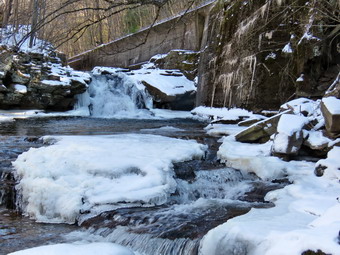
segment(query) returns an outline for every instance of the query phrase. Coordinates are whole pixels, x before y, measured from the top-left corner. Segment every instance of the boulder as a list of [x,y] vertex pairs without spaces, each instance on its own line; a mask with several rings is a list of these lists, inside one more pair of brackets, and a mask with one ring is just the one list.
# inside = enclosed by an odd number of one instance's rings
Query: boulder
[[338,137],[340,133],[340,100],[335,97],[327,97],[322,99],[321,106],[321,110],[325,120],[325,123],[326,129],[328,133],[331,137]]
[[193,81],[197,75],[197,71],[199,58],[200,53],[199,52],[180,50],[172,50],[168,54],[158,55],[154,56],[156,57],[151,58],[150,62],[155,64],[156,67],[162,69],[180,70],[188,79]]
[[272,149],[272,154],[277,156],[284,155],[294,155],[298,154],[300,148],[304,140],[303,130],[304,126],[308,124],[309,120],[303,116],[294,115],[290,114],[282,114],[279,121],[277,128],[277,132],[274,138]]
[[196,91],[189,91],[183,94],[173,95],[168,95],[157,88],[151,85],[145,81],[141,81],[142,83],[146,88],[149,93],[152,97],[154,102],[154,107],[157,108],[165,109],[178,110],[193,110],[196,95]]
[[283,112],[273,116],[273,117],[258,122],[252,125],[246,129],[242,131],[235,136],[236,140],[240,142],[251,142],[249,143],[259,142],[263,143],[268,141],[269,140],[271,135],[275,133],[277,129],[277,125],[281,116],[281,115],[290,113],[293,111],[289,110],[287,110]]

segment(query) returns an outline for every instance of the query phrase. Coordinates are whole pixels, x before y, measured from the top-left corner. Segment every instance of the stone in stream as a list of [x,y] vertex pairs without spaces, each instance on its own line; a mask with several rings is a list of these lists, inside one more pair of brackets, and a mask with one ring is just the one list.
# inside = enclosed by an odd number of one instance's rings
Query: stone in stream
[[252,125],[246,129],[242,131],[235,136],[236,140],[240,142],[250,143],[259,142],[263,143],[268,141],[269,140],[271,135],[272,135],[276,132],[277,126],[278,123],[281,116],[281,115],[291,113],[291,110],[287,110],[283,112],[273,116],[273,117],[258,122]]

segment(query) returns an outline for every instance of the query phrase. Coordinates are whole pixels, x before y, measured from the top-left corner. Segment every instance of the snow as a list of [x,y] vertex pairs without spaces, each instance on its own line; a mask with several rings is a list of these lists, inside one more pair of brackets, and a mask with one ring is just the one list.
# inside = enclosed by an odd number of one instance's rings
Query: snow
[[[145,82],[155,88],[159,90],[169,96],[173,96],[183,94],[192,91],[196,91],[195,83],[187,79],[182,73],[177,70],[169,70],[159,69],[155,68],[151,62],[147,64],[142,66],[142,68],[137,70],[131,70],[130,72],[126,72],[127,75],[129,75],[130,79],[136,83],[141,85]],[[104,72],[115,74],[123,70],[119,68],[101,67],[95,67],[92,71],[93,74],[100,74]],[[173,77],[171,74],[177,75]]]
[[332,140],[324,136],[322,131],[318,131],[312,130],[308,132],[308,136],[307,141],[311,146],[316,148],[328,145]]
[[299,76],[300,77],[296,79],[296,82],[303,82],[304,80],[304,74],[302,74]]
[[79,136],[43,137],[44,143],[54,143],[49,146],[36,149],[32,148],[27,152],[21,154],[13,164],[20,179],[18,187],[23,196],[24,213],[41,222],[60,222],[73,223],[80,217],[79,212],[91,211],[91,214],[95,214],[110,207],[116,208],[122,205],[131,206],[142,203],[147,205],[162,204],[166,202],[169,196],[175,189],[175,182],[173,178],[172,163],[203,157],[206,147],[192,140],[183,140],[153,135],[125,134],[127,135],[97,136]]
[[317,164],[328,166],[323,177],[316,177],[314,173],[315,164],[310,162],[298,161],[285,162],[275,157],[270,156],[271,141],[265,144],[243,144],[235,141],[234,137],[227,137],[223,139],[223,143],[219,150],[218,155],[227,165],[248,172],[253,172],[262,179],[275,179],[287,176],[292,183],[283,189],[273,191],[268,193],[265,199],[270,202],[275,203],[275,207],[267,209],[253,209],[247,214],[234,218],[210,231],[203,239],[200,246],[199,254],[204,255],[239,254],[266,255],[289,254],[298,255],[307,250],[321,250],[327,254],[340,254],[340,247],[338,243],[338,237],[340,226],[340,204],[337,200],[339,194],[340,162],[339,158],[340,152],[340,147],[334,147],[328,154],[327,160],[320,160]]
[[334,115],[339,115],[340,113],[340,99],[338,99],[335,97],[325,97],[327,98],[323,98],[322,101],[330,113]]
[[16,92],[24,94],[27,93],[27,87],[24,85],[19,84],[15,84],[13,85]]
[[279,133],[283,133],[287,135],[288,136],[290,136],[304,128],[302,127],[308,123],[308,119],[306,117],[302,116],[295,115],[291,114],[282,114],[279,121],[277,129],[278,134]]
[[280,108],[284,110],[292,109],[293,110],[295,114],[299,114],[303,112],[307,112],[307,116],[315,116],[319,114],[320,113],[319,106],[319,101],[314,101],[310,99],[304,98],[298,98],[281,105],[281,107]]
[[8,255],[63,255],[67,254],[78,255],[91,255],[95,254],[106,255],[133,255],[134,253],[128,249],[122,246],[115,244],[111,243],[107,243],[101,242],[103,243],[97,243],[81,244],[77,243],[73,244],[59,244],[43,246],[38,247],[11,253]]
[[246,129],[246,127],[242,127],[237,125],[216,124],[209,124],[205,129],[208,135],[215,136],[231,135],[235,135]]
[[[277,152],[278,153],[284,153],[286,152],[289,145],[290,137],[294,136],[295,134],[295,139],[300,139],[303,134],[302,133],[302,128],[310,121],[306,118],[307,117],[290,114],[282,114],[278,123],[277,132],[274,139],[273,147],[273,151]],[[300,148],[294,147],[293,146],[292,151],[294,154]]]
[[218,108],[202,106],[199,106],[192,110],[191,113],[200,117],[204,119],[212,119],[217,120],[215,119],[232,120],[238,120],[240,116],[245,117],[246,117],[254,119],[258,119],[263,118],[263,116],[257,115],[244,109],[234,108],[229,109],[224,107],[222,108]]
[[327,167],[324,174],[329,178],[335,179],[338,180],[340,179],[340,159],[339,161],[340,153],[340,147],[336,146],[334,148],[328,152],[327,157],[326,159],[319,160],[316,165],[321,165]]
[[291,46],[291,43],[287,43],[289,44],[286,44],[282,50],[282,52],[287,53],[293,53],[293,50]]

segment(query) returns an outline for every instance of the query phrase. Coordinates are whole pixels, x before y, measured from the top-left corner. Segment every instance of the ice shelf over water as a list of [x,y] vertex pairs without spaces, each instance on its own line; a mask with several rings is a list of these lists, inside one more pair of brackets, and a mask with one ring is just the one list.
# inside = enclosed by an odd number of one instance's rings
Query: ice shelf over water
[[80,217],[80,213],[88,213],[95,214],[101,211],[119,207],[119,204],[144,205],[164,204],[176,187],[176,183],[173,177],[172,163],[204,157],[206,147],[192,140],[183,140],[153,135],[124,134],[126,135],[96,136],[78,136],[44,137],[44,142],[52,145],[35,149],[33,148],[19,156],[13,164],[16,169],[20,181],[18,188],[22,196],[22,206],[25,214],[42,222],[60,222],[73,223]]

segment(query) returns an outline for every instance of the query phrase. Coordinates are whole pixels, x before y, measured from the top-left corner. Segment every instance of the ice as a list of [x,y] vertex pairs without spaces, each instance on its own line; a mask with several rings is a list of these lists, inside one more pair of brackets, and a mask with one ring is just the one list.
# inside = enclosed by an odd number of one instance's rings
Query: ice
[[252,144],[242,143],[236,142],[234,136],[229,136],[222,139],[223,142],[219,149],[218,154],[217,154],[221,161],[221,162],[225,162],[226,166],[241,170],[241,171],[255,173],[259,177],[264,180],[270,180],[284,177],[286,174],[286,164],[276,157],[270,156],[270,150],[273,142],[268,142],[264,144]]
[[59,244],[43,246],[15,252],[8,254],[11,255],[64,255],[68,254],[77,255],[91,255],[95,254],[106,255],[131,255],[135,254],[130,250],[122,246],[115,244],[111,243],[107,243],[101,242],[103,243],[94,243],[82,244],[78,243],[72,244]]
[[337,114],[337,115],[340,114],[340,99],[338,99],[335,97],[325,97],[327,98],[323,98],[322,101],[325,105],[329,112],[334,115]]
[[33,148],[19,156],[13,164],[17,171],[20,182],[18,188],[22,196],[24,213],[42,222],[61,222],[74,223],[79,217],[80,212],[87,212],[96,213],[109,207],[119,207],[119,204],[144,204],[149,205],[165,203],[170,195],[174,191],[176,186],[173,175],[172,163],[189,160],[193,158],[200,158],[204,156],[205,146],[191,140],[184,140],[152,135],[125,134],[127,135],[94,136],[44,137],[44,143],[54,143],[47,147]]

